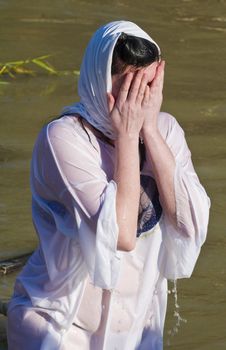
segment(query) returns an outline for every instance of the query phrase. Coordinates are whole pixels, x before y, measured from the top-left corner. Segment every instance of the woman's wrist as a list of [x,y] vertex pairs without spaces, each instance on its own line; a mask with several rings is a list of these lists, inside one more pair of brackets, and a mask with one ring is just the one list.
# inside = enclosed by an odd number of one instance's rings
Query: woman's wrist
[[161,135],[157,127],[158,126],[153,126],[145,129],[143,128],[141,133],[141,137],[144,141],[149,140],[153,139],[151,140],[159,139],[159,138]]
[[139,139],[139,134],[138,132],[136,133],[121,133],[117,135],[115,142],[115,144],[122,144],[120,143],[129,144],[137,144]]

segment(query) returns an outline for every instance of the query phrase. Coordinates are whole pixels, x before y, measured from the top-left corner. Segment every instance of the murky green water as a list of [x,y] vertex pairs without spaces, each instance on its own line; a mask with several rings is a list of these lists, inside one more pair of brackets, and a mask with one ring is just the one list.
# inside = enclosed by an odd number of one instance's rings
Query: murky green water
[[[177,0],[160,1],[147,0],[141,1],[118,0],[112,1],[41,0],[37,2],[29,0],[0,0],[0,61],[4,62],[49,54],[54,56],[49,60],[60,70],[71,70],[79,68],[84,49],[91,35],[101,24],[118,19],[128,19],[134,21],[150,33],[161,46],[166,62],[165,98],[163,109],[176,116],[186,132],[188,142],[193,154],[193,159],[198,173],[212,200],[212,208],[208,239],[204,247],[192,278],[178,282],[180,311],[182,317],[188,320],[182,324],[177,334],[170,337],[166,332],[173,328],[176,320],[173,316],[173,298],[170,298],[165,335],[165,348],[171,350],[220,350],[226,349],[226,277],[225,256],[226,238],[225,234],[226,220],[225,210],[226,180],[226,104],[225,83],[226,61],[226,0]],[[5,78],[9,85],[0,85],[0,191],[0,259],[17,255],[34,249],[37,241],[31,222],[30,211],[29,165],[33,143],[39,129],[48,118],[58,114],[62,107],[76,100],[76,77],[72,75],[56,77],[40,71],[35,77],[18,77],[14,79]],[[5,299],[10,295],[15,274],[1,279],[0,284],[0,296]],[[167,346],[169,339],[171,345]]]

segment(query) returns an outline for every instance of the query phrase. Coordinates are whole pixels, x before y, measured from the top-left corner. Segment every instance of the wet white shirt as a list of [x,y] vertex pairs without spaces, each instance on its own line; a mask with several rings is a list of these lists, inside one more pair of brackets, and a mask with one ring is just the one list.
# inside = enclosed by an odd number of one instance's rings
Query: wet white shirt
[[[14,294],[9,307],[9,312],[17,305],[27,305],[48,314],[55,324],[56,336],[52,338],[53,349],[59,349],[65,338],[73,322],[87,329],[92,336],[88,349],[97,350],[159,350],[163,348],[162,339],[167,299],[167,279],[190,277],[206,237],[210,202],[196,174],[191,161],[191,155],[184,137],[183,131],[175,119],[167,113],[159,113],[159,129],[175,157],[176,165],[174,180],[176,203],[177,227],[172,226],[163,213],[159,222],[150,230],[141,233],[137,239],[135,249],[130,253],[117,251],[118,230],[115,205],[117,186],[113,180],[114,164],[114,147],[95,137],[89,130],[90,140],[75,117],[65,116],[52,122],[43,128],[34,147],[31,170],[32,210],[34,224],[41,243],[17,279]],[[146,162],[141,175],[153,177],[151,166]],[[41,349],[50,349],[49,345]]]

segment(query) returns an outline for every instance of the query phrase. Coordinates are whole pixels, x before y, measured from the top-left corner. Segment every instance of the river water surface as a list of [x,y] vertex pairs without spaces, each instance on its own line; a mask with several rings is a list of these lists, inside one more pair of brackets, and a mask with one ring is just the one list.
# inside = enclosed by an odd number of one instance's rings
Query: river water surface
[[[45,0],[34,1],[30,0],[0,0],[0,61],[4,62],[36,57],[48,54],[53,56],[48,60],[59,70],[78,70],[85,48],[92,33],[102,24],[117,19],[129,19],[143,27],[159,44],[166,62],[166,69],[163,110],[168,111],[176,117],[185,130],[188,143],[192,152],[196,170],[212,201],[211,215],[208,238],[203,248],[192,278],[178,282],[178,299],[180,315],[188,322],[182,321],[180,327],[175,329],[177,319],[174,315],[174,301],[173,294],[169,294],[169,305],[165,330],[165,348],[171,350],[226,350],[226,266],[225,262],[226,238],[226,207],[225,203],[226,189],[226,98],[225,90],[226,64],[226,0],[176,0],[160,1],[146,0],[141,1],[117,0],[113,1]],[[51,117],[58,115],[63,106],[77,100],[77,93],[76,89],[77,77],[72,74],[57,76],[52,76],[41,70],[34,77],[20,76],[13,78],[1,77],[7,84],[0,84],[0,190],[0,259],[16,256],[31,251],[36,247],[37,241],[31,221],[29,178],[29,164],[33,145],[37,134],[42,125]],[[0,299],[7,299],[12,291],[15,274],[0,278]],[[0,338],[4,334],[1,322]]]

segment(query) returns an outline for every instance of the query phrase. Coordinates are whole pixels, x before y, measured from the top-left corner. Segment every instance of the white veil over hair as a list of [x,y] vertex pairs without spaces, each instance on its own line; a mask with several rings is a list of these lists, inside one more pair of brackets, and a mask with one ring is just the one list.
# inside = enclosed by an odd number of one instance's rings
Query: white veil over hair
[[160,49],[156,42],[144,31],[134,23],[129,21],[114,21],[101,27],[95,32],[86,49],[83,59],[80,71],[80,76],[78,86],[78,93],[80,97],[80,102],[65,107],[62,112],[62,115],[73,114],[79,114],[98,130],[111,139],[115,138],[113,128],[109,116],[107,98],[107,92],[111,92],[112,86],[111,72],[112,58],[114,47],[118,39],[122,32],[149,40],[156,45],[160,54]]

